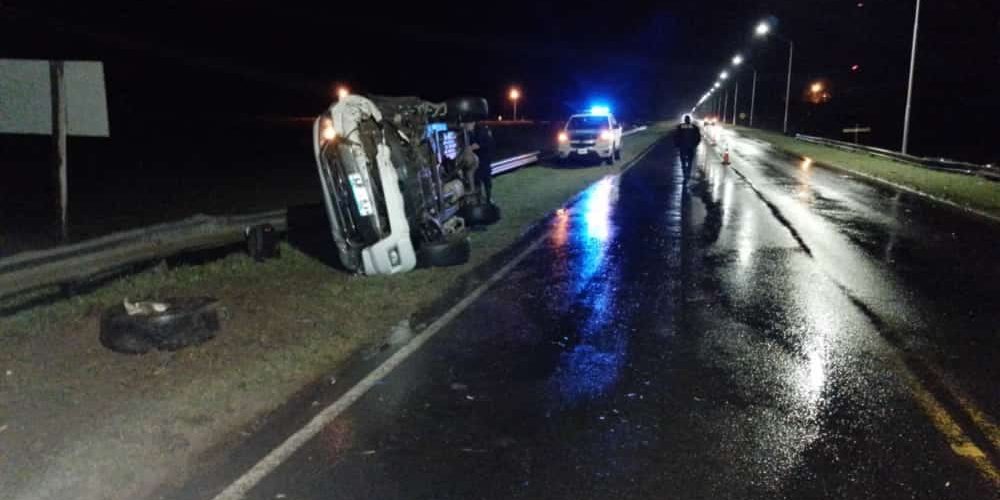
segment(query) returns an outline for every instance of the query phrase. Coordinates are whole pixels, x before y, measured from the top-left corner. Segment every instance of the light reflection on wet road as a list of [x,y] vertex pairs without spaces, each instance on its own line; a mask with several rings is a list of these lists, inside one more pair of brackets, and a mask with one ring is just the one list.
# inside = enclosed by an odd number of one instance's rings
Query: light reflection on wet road
[[[867,256],[836,224],[816,222],[830,218],[819,206],[846,196],[865,197],[861,187],[840,196],[835,177],[812,166],[804,169],[749,142],[740,145],[746,179],[700,155],[702,166],[688,187],[682,184],[675,153],[664,143],[625,175],[596,182],[574,206],[554,217],[544,246],[315,439],[252,491],[251,498],[434,498],[995,498],[996,491],[970,463],[956,455],[913,398],[907,379],[899,374],[897,341],[887,341],[881,315],[928,300],[877,262],[886,252],[899,260],[903,229]],[[889,219],[895,212],[886,210],[871,217]],[[925,325],[934,310],[909,327]],[[998,313],[978,309],[996,322]],[[891,296],[903,289],[907,300]]]

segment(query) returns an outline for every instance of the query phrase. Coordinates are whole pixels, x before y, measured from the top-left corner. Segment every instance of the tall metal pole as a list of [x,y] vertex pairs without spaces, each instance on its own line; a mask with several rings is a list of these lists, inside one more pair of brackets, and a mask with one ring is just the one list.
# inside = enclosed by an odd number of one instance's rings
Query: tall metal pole
[[784,114],[783,129],[783,133],[787,135],[790,98],[790,88],[792,73],[792,67],[794,44],[790,39],[789,42],[789,48],[788,71],[786,83],[785,109]]
[[911,105],[914,76],[916,55],[918,38],[918,26],[920,10],[920,0],[916,0],[916,6],[914,20],[911,54],[906,102],[904,116],[904,122],[902,144],[901,152],[906,155],[908,151],[908,140],[910,123]]
[[757,80],[757,72],[755,68],[753,71],[753,79],[751,99],[751,103],[749,115],[749,127],[753,127],[753,121],[755,100],[755,96]]
[[728,113],[728,92],[724,91],[724,95],[723,108],[721,116],[721,123],[724,124],[726,120],[726,116]]
[[61,238],[64,242],[68,237],[68,213],[67,158],[67,104],[66,87],[64,77],[64,65],[62,61],[50,61],[50,70],[52,113],[53,156],[59,183],[60,232]]
[[513,99],[513,118],[516,123],[517,120],[517,105],[518,101],[517,99]]
[[738,103],[738,88],[739,90],[738,80],[733,83],[735,83],[734,97],[733,120],[733,126],[737,125]]

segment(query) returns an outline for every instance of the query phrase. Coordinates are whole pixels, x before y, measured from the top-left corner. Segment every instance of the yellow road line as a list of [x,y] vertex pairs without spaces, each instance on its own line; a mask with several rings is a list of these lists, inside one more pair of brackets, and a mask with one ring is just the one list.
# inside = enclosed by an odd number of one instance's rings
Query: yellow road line
[[958,423],[940,403],[923,385],[911,370],[904,365],[900,364],[901,371],[907,380],[907,384],[911,390],[915,399],[929,418],[934,426],[946,439],[955,454],[971,462],[985,479],[991,482],[995,487],[1000,488],[1000,472],[990,461],[987,456],[968,436]]
[[1000,428],[990,416],[979,408],[941,369],[925,360],[924,365],[931,371],[941,384],[950,394],[972,421],[991,443],[994,448],[994,451],[1000,454]]

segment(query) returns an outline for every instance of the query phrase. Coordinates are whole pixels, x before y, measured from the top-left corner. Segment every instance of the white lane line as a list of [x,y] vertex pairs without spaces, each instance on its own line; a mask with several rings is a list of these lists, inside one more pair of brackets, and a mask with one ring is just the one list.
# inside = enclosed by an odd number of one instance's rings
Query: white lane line
[[[401,364],[467,308],[496,283],[505,277],[524,259],[541,245],[549,235],[547,231],[487,280],[417,335],[407,344],[401,348],[328,407],[324,409],[302,428],[294,433],[234,482],[213,498],[213,500],[243,500],[249,491],[290,457],[336,418],[348,409],[369,390]],[[649,147],[631,162],[626,169],[640,162],[654,147]]]

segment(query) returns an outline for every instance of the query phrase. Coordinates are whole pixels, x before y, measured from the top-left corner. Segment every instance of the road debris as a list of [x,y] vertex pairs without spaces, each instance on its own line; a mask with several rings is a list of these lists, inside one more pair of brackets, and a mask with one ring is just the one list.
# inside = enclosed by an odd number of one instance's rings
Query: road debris
[[463,391],[463,392],[468,390],[468,386],[465,384],[455,382],[450,385],[451,390],[456,391]]
[[365,456],[374,455],[376,452],[376,450],[367,450],[360,453],[360,454]]

